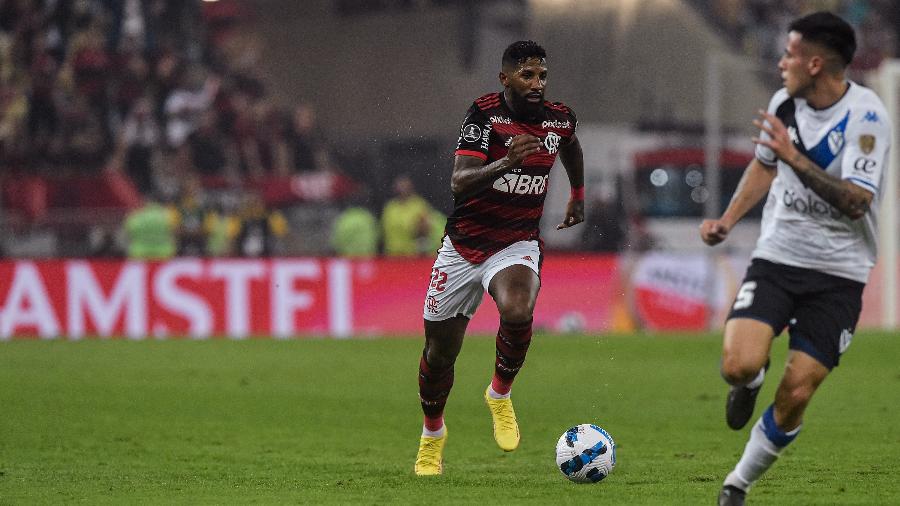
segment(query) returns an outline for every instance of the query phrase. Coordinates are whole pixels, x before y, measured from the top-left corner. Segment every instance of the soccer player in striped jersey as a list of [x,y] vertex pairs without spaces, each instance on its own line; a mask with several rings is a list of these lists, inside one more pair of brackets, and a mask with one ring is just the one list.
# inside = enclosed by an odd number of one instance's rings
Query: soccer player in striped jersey
[[471,105],[461,127],[451,180],[455,208],[447,223],[445,237],[434,264],[424,306],[425,345],[419,368],[419,391],[425,421],[415,464],[416,475],[436,475],[443,471],[443,450],[447,435],[443,417],[444,407],[453,384],[454,364],[462,344],[467,324],[487,291],[494,300],[500,316],[494,372],[484,396],[493,420],[494,438],[504,452],[518,448],[520,435],[510,396],[511,386],[524,361],[532,336],[533,311],[540,286],[542,250],[539,228],[551,168],[558,156],[567,173],[572,192],[563,222],[556,229],[568,228],[584,221],[583,153],[575,133],[577,122],[574,112],[565,105],[544,100],[548,72],[545,49],[532,41],[522,41],[511,44],[503,53],[499,78],[504,91],[481,96]]
[[748,490],[798,435],[808,403],[850,344],[860,314],[863,288],[876,259],[877,213],[891,139],[891,127],[885,107],[874,92],[846,79],[845,73],[856,48],[853,27],[832,13],[818,12],[796,20],[790,25],[785,52],[778,64],[785,87],[774,94],[769,106],[754,123],[760,129],[755,158],[749,165],[730,203],[720,219],[704,221],[700,227],[701,238],[711,246],[723,241],[740,218],[767,194],[758,242],[751,263],[726,322],[721,366],[724,379],[731,385],[726,404],[726,422],[732,429],[739,430],[752,418],[756,398],[765,376],[772,340],[786,328],[790,337],[787,364],[773,402],[754,424],[741,459],[725,479],[719,498],[719,505],[743,505]]

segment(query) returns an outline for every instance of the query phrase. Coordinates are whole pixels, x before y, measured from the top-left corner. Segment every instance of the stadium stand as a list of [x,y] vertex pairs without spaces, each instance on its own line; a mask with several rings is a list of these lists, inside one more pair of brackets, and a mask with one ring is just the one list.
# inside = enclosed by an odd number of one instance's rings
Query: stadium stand
[[800,15],[819,10],[830,10],[844,17],[857,29],[859,48],[851,69],[855,76],[861,77],[863,73],[877,68],[883,59],[900,53],[900,41],[896,36],[900,19],[896,3],[890,0],[796,0],[787,2],[772,0],[692,0],[693,4],[728,37],[749,56],[755,60],[767,62],[779,59],[783,51],[782,40],[790,21]]
[[324,200],[350,192],[355,184],[340,172],[327,142],[315,129],[315,108],[307,103],[290,110],[274,105],[258,72],[259,39],[243,27],[253,19],[253,10],[245,2],[110,1],[58,2],[27,0],[0,2],[0,179],[6,256],[92,255],[89,237],[114,235],[128,211],[140,207],[145,196],[155,196],[176,210],[194,175],[202,180],[202,204],[213,212],[240,215],[236,205],[246,193],[263,195],[269,207]]

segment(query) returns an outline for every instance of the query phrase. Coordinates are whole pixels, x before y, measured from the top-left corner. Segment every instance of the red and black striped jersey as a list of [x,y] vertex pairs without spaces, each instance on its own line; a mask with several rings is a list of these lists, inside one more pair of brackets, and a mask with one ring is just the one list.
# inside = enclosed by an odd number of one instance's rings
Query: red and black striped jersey
[[500,176],[491,184],[473,193],[455,196],[455,209],[447,221],[446,232],[459,254],[471,263],[481,263],[495,253],[518,241],[539,240],[539,224],[545,200],[550,171],[556,159],[560,147],[570,142],[577,125],[575,113],[562,103],[544,101],[543,116],[528,122],[517,119],[506,104],[502,93],[491,93],[475,100],[463,121],[455,155],[478,157],[487,165],[505,156],[512,138],[521,134],[530,134],[539,138],[542,143],[540,151],[526,158],[520,166]]

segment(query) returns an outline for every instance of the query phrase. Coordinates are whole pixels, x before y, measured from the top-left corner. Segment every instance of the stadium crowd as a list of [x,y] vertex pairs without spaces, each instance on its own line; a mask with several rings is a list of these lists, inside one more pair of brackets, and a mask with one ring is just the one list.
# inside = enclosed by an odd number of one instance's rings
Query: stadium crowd
[[[251,6],[233,1],[208,2],[169,0],[82,0],[73,2],[50,0],[0,0],[0,167],[7,218],[12,220],[20,210],[31,223],[52,221],[52,200],[77,206],[77,197],[61,195],[75,186],[72,182],[88,179],[113,188],[111,197],[98,189],[94,200],[109,199],[109,207],[139,208],[144,200],[165,204],[177,218],[173,220],[181,230],[198,214],[245,221],[256,212],[264,195],[270,201],[267,180],[304,173],[338,174],[329,143],[316,127],[316,110],[304,102],[291,109],[276,106],[267,91],[259,70],[260,41],[246,25],[253,14]],[[97,230],[99,250],[110,251],[104,232]]]
[[900,41],[897,36],[900,31],[900,12],[894,0],[705,0],[700,2],[705,10],[713,15],[729,34],[733,36],[744,51],[756,61],[769,62],[778,60],[783,52],[783,41],[790,21],[801,15],[820,10],[832,11],[847,19],[856,29],[859,48],[850,70],[853,77],[859,80],[865,72],[875,69],[883,59],[900,54]]
[[[391,190],[379,191],[366,173],[374,165],[367,159],[364,172],[345,160],[318,126],[316,106],[303,102],[288,108],[278,105],[267,90],[260,63],[264,47],[260,35],[254,32],[252,3],[229,0],[211,2],[168,0],[0,0],[0,196],[3,226],[36,230],[43,226],[86,246],[62,248],[68,254],[123,255],[135,249],[129,239],[165,215],[163,230],[173,238],[167,254],[246,255],[329,253],[361,256],[431,254],[437,247],[444,216],[414,190],[408,178],[397,177]],[[859,28],[861,46],[853,68],[866,71],[896,52],[899,12],[889,0],[697,0],[756,58],[777,60],[786,23],[798,13],[819,8],[835,8]],[[639,216],[612,222],[602,214],[621,216],[621,204],[605,198],[593,203],[595,226],[579,246],[585,249],[614,252],[634,243],[650,247]],[[309,226],[291,215],[300,203],[319,219]],[[298,240],[315,245],[315,249],[298,247]],[[379,183],[388,186],[393,174]]]

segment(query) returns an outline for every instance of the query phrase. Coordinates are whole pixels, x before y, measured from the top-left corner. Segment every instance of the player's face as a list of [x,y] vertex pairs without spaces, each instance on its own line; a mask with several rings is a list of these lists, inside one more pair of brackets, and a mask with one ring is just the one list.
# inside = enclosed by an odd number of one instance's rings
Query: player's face
[[502,72],[500,76],[501,82],[509,91],[509,96],[512,100],[514,109],[532,112],[540,109],[543,105],[544,95],[548,73],[545,60],[540,58],[531,58],[520,64],[511,72]]
[[814,81],[813,77],[809,44],[803,43],[801,34],[791,31],[788,36],[788,41],[783,55],[778,64],[784,86],[791,97],[803,98],[813,87]]

